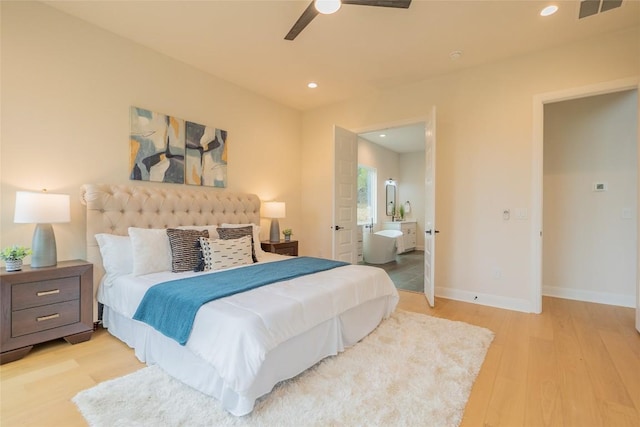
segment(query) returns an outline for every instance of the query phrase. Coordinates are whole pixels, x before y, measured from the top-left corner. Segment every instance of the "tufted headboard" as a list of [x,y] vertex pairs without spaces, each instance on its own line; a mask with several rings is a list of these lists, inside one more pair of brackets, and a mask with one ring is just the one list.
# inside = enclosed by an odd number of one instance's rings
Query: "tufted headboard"
[[97,313],[95,295],[104,273],[99,247],[94,236],[99,233],[107,233],[121,235],[128,235],[128,227],[153,228],[165,228],[186,225],[215,225],[225,223],[249,223],[260,224],[260,201],[257,195],[208,189],[178,187],[164,188],[141,186],[97,184],[86,184],[81,187],[81,201],[86,207],[86,221],[87,261],[94,263],[94,320],[97,320]]

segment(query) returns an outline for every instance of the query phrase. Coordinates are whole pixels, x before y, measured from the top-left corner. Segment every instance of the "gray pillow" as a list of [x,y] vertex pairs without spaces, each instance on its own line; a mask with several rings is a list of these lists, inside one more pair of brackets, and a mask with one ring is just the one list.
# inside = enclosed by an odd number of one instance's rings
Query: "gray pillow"
[[204,269],[204,265],[200,248],[200,243],[199,238],[204,237],[208,238],[209,234],[207,230],[193,230],[171,229],[166,230],[168,236],[172,254],[172,272],[201,271]]
[[255,243],[253,240],[253,226],[245,226],[247,227],[223,228],[217,228],[217,231],[221,239],[228,240],[232,239],[236,239],[247,235],[251,236],[251,251],[252,259],[254,263],[258,261],[255,251]]

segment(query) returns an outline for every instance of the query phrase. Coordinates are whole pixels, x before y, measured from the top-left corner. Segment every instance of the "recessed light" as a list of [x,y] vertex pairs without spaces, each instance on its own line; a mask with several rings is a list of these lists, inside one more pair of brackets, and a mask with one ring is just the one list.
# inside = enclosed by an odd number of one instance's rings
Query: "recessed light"
[[386,137],[386,134],[380,134],[379,137],[384,138]]
[[318,84],[315,82],[311,82],[307,84],[308,88],[312,88],[313,89],[318,87]]
[[546,7],[541,10],[540,15],[545,17],[548,16],[549,16],[557,12],[558,10],[558,6],[554,5],[551,5]]
[[454,61],[460,59],[460,58],[462,55],[462,51],[456,50],[457,51],[452,51],[449,55],[451,60]]

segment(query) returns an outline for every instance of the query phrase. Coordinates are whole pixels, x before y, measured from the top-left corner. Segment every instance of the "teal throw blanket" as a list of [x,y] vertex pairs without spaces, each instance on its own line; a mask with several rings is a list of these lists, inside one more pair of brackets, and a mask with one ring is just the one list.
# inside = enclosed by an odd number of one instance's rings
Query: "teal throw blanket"
[[260,287],[265,285],[343,266],[349,264],[344,262],[310,257],[296,257],[286,260],[252,265],[236,269],[220,271],[213,274],[200,275],[161,283],[153,286],[147,290],[133,318],[148,324],[168,337],[185,346],[190,335],[196,314],[200,307],[208,302]]

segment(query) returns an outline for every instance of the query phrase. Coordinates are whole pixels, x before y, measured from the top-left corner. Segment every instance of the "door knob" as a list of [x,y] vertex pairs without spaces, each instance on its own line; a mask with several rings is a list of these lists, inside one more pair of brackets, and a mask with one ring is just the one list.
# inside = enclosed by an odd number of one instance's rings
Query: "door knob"
[[337,225],[335,227],[334,225],[334,229],[337,230],[335,231],[345,228],[338,225]]
[[[432,233],[432,230],[430,229],[431,230],[426,230],[425,233],[431,235]],[[440,232],[439,230],[436,230],[434,231],[433,232],[436,234]]]

